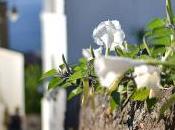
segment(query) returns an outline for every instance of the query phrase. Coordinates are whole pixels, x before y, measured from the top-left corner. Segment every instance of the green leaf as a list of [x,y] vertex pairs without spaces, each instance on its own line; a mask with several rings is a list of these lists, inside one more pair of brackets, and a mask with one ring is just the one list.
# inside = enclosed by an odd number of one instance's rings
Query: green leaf
[[[75,65],[73,68],[74,73],[73,76],[75,73],[79,73],[75,75],[83,75],[87,72],[87,60],[83,58],[82,58],[79,60],[80,64],[79,65]],[[80,73],[81,73],[82,74],[80,74]],[[83,76],[81,76],[81,77],[82,77]]]
[[171,35],[175,34],[174,33],[174,31],[172,29],[164,27],[160,27],[162,28],[157,28],[153,30],[148,32],[145,36],[145,39],[148,44],[154,46],[155,44],[155,46],[159,45],[160,47],[160,45],[169,46],[171,43]]
[[51,77],[52,77],[58,73],[56,69],[53,69],[48,71],[42,75],[41,80]]
[[64,79],[63,79],[56,77],[52,79],[51,79],[48,86],[48,89],[55,88],[59,86],[60,84],[64,82]]
[[153,56],[157,58],[157,56],[161,56],[165,53],[166,49],[164,46],[157,46],[151,49],[153,50],[151,51],[152,55]]
[[73,69],[75,71],[81,71],[82,67],[81,69],[81,66],[74,66]]
[[148,60],[152,59],[153,60],[150,56],[146,55],[143,55],[139,56],[139,59]]
[[151,91],[147,88],[145,87],[143,88],[137,89],[134,93],[131,98],[136,101],[142,101],[146,100],[149,95],[149,91]]
[[169,46],[171,45],[171,40],[170,36],[165,36],[163,37],[158,37],[151,40],[151,42],[153,45],[157,45],[162,46],[160,45]]
[[137,55],[140,49],[140,45],[134,45],[136,44],[133,45],[129,44],[127,45],[128,47],[128,51],[126,51],[126,52],[128,56],[128,57],[135,58]]
[[168,35],[169,36],[173,34],[173,30],[169,29],[171,28],[161,27],[163,28],[157,28],[152,31],[152,35],[155,37],[167,36]]
[[73,86],[73,84],[69,82],[65,82],[65,83],[61,85],[61,87],[66,89],[67,88]]
[[159,45],[169,46],[171,43],[171,35],[175,34],[174,33],[173,30],[163,27],[165,28],[161,28],[155,29],[149,34],[144,38],[146,38],[146,42],[150,45],[156,45],[157,47],[157,45],[161,46]]
[[169,56],[167,60],[168,62],[172,62],[175,63],[175,53],[173,53],[173,54]]
[[123,85],[119,85],[118,88],[118,92],[122,94],[126,93],[127,92],[127,88]]
[[157,18],[152,21],[147,25],[148,29],[152,30],[152,29],[164,26],[165,24],[164,20],[160,19],[161,18]]
[[110,102],[110,106],[112,111],[116,109],[120,104],[120,93],[115,91],[114,90],[111,94]]
[[86,66],[87,65],[84,65],[80,64],[82,65],[77,66],[79,65],[75,66],[74,65],[73,71],[74,69],[75,73],[78,72],[85,73],[87,71]]
[[169,97],[170,98],[166,100],[161,107],[160,111],[160,115],[164,115],[164,112],[169,108],[175,103],[175,93],[173,94]]
[[76,72],[70,76],[68,80],[69,81],[75,81],[75,80],[83,78],[83,76],[81,72]]
[[170,79],[171,80],[175,81],[175,74],[171,74]]
[[158,100],[156,98],[152,98],[150,100],[149,97],[146,101],[148,110],[149,110],[153,109],[156,104]]
[[68,95],[68,100],[70,100],[74,97],[82,93],[83,91],[84,90],[80,87],[77,87],[77,88],[70,92],[69,97]]
[[80,64],[87,64],[87,59],[86,58],[82,58],[79,60]]

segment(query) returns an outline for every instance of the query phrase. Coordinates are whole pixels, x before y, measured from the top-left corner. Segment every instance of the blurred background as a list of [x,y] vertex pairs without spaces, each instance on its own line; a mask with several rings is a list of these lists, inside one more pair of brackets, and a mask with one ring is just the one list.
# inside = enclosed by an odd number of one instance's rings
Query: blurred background
[[[82,48],[87,48],[91,45],[96,47],[92,37],[93,30],[101,21],[108,20],[112,20],[116,19],[119,20],[122,27],[125,32],[127,41],[132,44],[140,43],[144,30],[145,25],[151,20],[158,17],[165,17],[165,1],[155,0],[85,0],[11,0],[0,0],[0,129],[5,129],[5,126],[9,125],[13,126],[13,119],[18,119],[19,125],[22,119],[25,124],[24,128],[30,130],[40,130],[42,122],[44,117],[41,113],[42,109],[42,100],[46,95],[46,84],[44,84],[39,80],[42,73],[50,69],[58,66],[61,62],[61,55],[64,54],[70,64],[76,64],[82,55],[81,52]],[[175,10],[175,1],[172,1],[173,6]]]

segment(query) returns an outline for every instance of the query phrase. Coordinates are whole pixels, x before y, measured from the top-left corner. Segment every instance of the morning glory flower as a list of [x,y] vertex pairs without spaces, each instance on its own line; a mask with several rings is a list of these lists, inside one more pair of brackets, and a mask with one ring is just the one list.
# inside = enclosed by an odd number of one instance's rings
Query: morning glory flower
[[[91,51],[91,49],[87,48],[89,49],[82,49],[82,53],[84,57],[88,60],[92,60],[93,58]],[[103,49],[104,48],[100,47],[97,49],[93,49],[93,51],[95,58],[97,58],[101,56],[102,55],[102,51]]]
[[143,87],[147,87],[151,89],[159,89],[161,88],[160,79],[160,71],[157,67],[149,65],[139,65],[141,66],[136,66],[134,69],[134,71],[135,81],[138,89]]
[[130,68],[134,67],[135,65],[142,64],[142,62],[135,61],[131,59],[127,58],[117,57],[112,56],[104,57],[105,56],[98,58],[95,59],[94,66],[96,73],[99,78],[101,85],[108,88],[114,81],[118,79]]
[[98,45],[103,46],[108,49],[113,50],[117,47],[122,48],[120,49],[124,49],[123,43],[125,38],[125,35],[122,29],[121,30],[121,26],[119,22],[120,21],[114,20],[111,21],[107,20],[109,21],[104,21],[100,23],[97,27],[97,28],[94,29],[93,33],[93,37],[95,41],[97,44]]

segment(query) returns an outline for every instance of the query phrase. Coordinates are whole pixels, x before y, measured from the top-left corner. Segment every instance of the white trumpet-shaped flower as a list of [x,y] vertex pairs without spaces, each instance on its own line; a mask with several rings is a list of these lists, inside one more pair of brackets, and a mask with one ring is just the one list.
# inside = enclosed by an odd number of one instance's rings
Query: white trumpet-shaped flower
[[125,35],[122,29],[121,28],[119,21],[115,20],[110,21],[108,20],[109,21],[104,21],[100,23],[97,27],[97,28],[94,29],[93,33],[93,37],[96,43],[101,46],[105,46],[105,47],[110,49],[113,50],[116,48],[114,47],[121,47],[119,48],[124,49],[123,43],[125,38]]
[[147,87],[151,89],[159,89],[161,88],[160,79],[160,71],[157,67],[149,65],[142,65],[135,67],[134,70],[135,81],[137,86],[137,88]]
[[151,89],[150,90],[149,97],[151,98],[155,97],[159,97],[161,93],[161,89],[162,89],[160,82],[160,70],[156,67],[148,65],[143,65],[135,67],[134,76],[135,74],[135,81],[138,89],[143,87],[147,87]]
[[[82,49],[82,55],[88,60],[94,59],[93,58],[92,54],[91,49]],[[102,51],[103,49],[104,48],[100,47],[97,49],[93,49],[94,56],[97,58],[101,56],[102,55]]]
[[101,85],[105,87],[109,87],[113,82],[122,76],[123,76],[123,75],[129,68],[133,67],[138,64],[141,64],[141,62],[137,62],[131,59],[127,58],[115,57],[110,56],[108,57],[102,57],[95,59],[95,61],[94,65],[96,73],[99,78]]

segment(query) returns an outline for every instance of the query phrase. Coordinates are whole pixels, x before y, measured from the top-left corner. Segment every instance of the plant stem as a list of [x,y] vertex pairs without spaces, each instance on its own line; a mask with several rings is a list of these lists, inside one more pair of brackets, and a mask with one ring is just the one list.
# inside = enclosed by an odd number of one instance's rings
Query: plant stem
[[86,106],[87,104],[87,102],[89,94],[89,80],[88,79],[84,79],[83,82],[83,93],[84,101],[82,103],[83,106]]
[[172,49],[170,47],[167,52],[166,50],[165,56],[162,58],[162,61],[166,61],[169,56],[172,52]]
[[[173,11],[172,8],[171,0],[166,0],[166,11],[168,23],[170,25],[174,25],[173,17],[174,17]],[[166,50],[165,55],[166,56],[162,57],[162,61],[166,61],[170,54],[171,55],[173,51],[173,49],[172,48],[168,48],[166,49],[167,51]],[[171,38],[172,41],[170,42],[172,42],[171,47],[174,47],[174,35],[172,40]],[[173,27],[172,29],[171,27],[172,31],[174,31]]]
[[145,60],[145,62],[144,60],[145,64],[154,65],[162,65],[171,67],[172,65],[174,68],[175,64],[175,63],[163,61],[153,60]]
[[171,25],[174,25],[173,16],[174,18],[172,7],[171,0],[166,0],[166,11],[168,23]]
[[174,38],[174,36],[171,40],[171,47],[166,49],[165,55],[166,56],[162,57],[162,61],[166,61],[169,56],[173,53],[173,49],[175,45]]
[[106,48],[105,56],[109,56],[110,52],[110,48]]
[[146,41],[145,37],[143,37],[143,43],[147,51],[149,56],[151,56],[151,53],[147,44]]
[[95,56],[93,48],[90,46],[90,50],[93,60],[95,57]]
[[64,64],[65,64],[66,69],[69,74],[71,74],[71,71],[68,65],[64,56],[65,55],[62,55],[62,59]]

